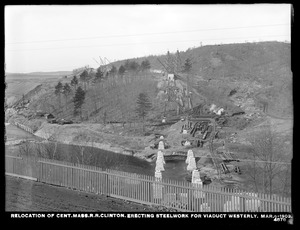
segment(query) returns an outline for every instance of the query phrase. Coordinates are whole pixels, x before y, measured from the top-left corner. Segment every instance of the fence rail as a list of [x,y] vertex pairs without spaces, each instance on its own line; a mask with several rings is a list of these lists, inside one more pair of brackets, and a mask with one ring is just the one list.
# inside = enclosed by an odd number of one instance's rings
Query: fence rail
[[79,164],[41,158],[5,156],[5,170],[8,175],[17,175],[34,179],[41,182],[65,187],[96,194],[104,194],[108,196],[119,198],[144,204],[154,204],[176,209],[180,211],[211,212],[291,212],[291,198],[272,196],[267,194],[247,192],[235,189],[222,188],[210,186],[197,187],[189,182],[164,179],[158,181],[152,176],[130,173]]
[[13,122],[14,125],[23,130],[32,134],[34,133],[32,129],[24,125],[17,122]]

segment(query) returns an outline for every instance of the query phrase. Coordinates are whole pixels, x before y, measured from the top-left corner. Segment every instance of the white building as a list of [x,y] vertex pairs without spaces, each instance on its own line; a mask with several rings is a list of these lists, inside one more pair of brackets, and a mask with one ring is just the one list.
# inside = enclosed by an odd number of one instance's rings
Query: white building
[[168,74],[167,77],[168,82],[169,81],[173,81],[173,83],[175,79],[174,74]]

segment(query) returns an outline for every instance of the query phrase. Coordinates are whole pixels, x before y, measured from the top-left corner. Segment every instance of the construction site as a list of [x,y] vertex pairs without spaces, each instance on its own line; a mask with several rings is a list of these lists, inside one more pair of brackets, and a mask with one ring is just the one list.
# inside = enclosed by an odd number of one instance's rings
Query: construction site
[[[292,186],[294,123],[292,48],[291,42],[294,19],[294,9],[292,4],[204,4],[137,4],[127,5],[117,4],[71,5],[6,5],[5,9],[4,122],[6,211],[11,212],[129,212],[193,212],[198,214],[150,214],[90,215],[85,217],[102,218],[135,218],[160,219],[173,218],[200,219],[225,217],[230,220],[263,219],[273,222],[293,223]],[[10,219],[25,217],[25,213],[8,215]],[[264,213],[284,213],[279,219]],[[82,218],[76,214],[63,214],[65,218]],[[230,212],[255,212],[242,216]],[[45,217],[61,218],[60,214],[52,214]],[[202,213],[229,213],[207,215]]]
[[[104,77],[100,82],[94,82],[91,78],[85,82],[79,80],[79,85],[85,88],[86,98],[82,110],[82,116],[73,116],[72,98],[67,96],[61,99],[54,95],[54,87],[58,82],[65,83],[70,83],[71,78],[75,76],[79,79],[83,71],[87,71],[91,76],[95,75],[96,70],[87,66],[77,69],[65,76],[61,76],[40,84],[28,92],[6,108],[5,117],[7,123],[16,124],[37,136],[48,141],[94,147],[139,158],[151,163],[157,160],[158,152],[162,150],[165,163],[188,160],[188,152],[192,152],[195,159],[195,164],[191,170],[186,170],[185,181],[192,181],[192,172],[197,170],[203,184],[210,184],[225,187],[248,188],[249,182],[249,163],[251,152],[249,137],[255,135],[256,131],[271,124],[272,129],[288,147],[291,136],[292,124],[291,116],[278,119],[278,106],[270,100],[266,103],[262,103],[262,90],[263,84],[257,81],[249,81],[241,80],[229,81],[225,79],[207,77],[210,73],[204,64],[203,57],[196,58],[187,52],[179,52],[172,54],[168,53],[153,60],[149,59],[152,67],[148,71],[140,73],[126,72],[122,75],[108,75],[113,66],[119,68],[123,63],[111,63],[104,58],[97,62]],[[153,107],[146,120],[142,122],[136,115],[135,109],[137,96],[141,92],[146,92],[151,100]],[[226,56],[225,61],[218,57],[226,54],[226,49],[231,49],[230,44],[224,48],[216,46],[209,47],[212,54],[209,65],[215,68],[223,68],[223,75],[225,66],[219,62],[233,61],[233,57]],[[152,173],[163,178],[165,173],[162,169]],[[194,70],[202,62],[202,74]],[[288,162],[292,158],[288,153],[284,162]],[[140,127],[145,127],[144,133]],[[253,45],[253,49],[260,49]],[[189,57],[189,62],[185,61]]]

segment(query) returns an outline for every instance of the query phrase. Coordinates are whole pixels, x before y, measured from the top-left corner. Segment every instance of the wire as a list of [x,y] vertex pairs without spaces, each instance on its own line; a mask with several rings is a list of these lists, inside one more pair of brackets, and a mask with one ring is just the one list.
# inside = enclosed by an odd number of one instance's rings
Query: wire
[[[33,49],[9,50],[5,50],[8,52],[21,51],[25,51],[44,50],[49,50],[75,48],[81,48],[100,47],[119,46],[135,45],[146,44],[155,44],[168,43],[187,42],[192,42],[199,41],[197,42],[204,41],[220,40],[233,39],[244,39],[255,38],[258,36],[255,36],[251,37],[239,37],[221,38],[216,38],[202,39],[192,40],[174,41],[169,41],[151,42],[144,42],[136,43],[112,44],[92,46],[75,46],[65,47],[43,48]],[[269,35],[265,36],[260,36],[260,38],[265,37],[285,37],[288,35]]]
[[275,24],[271,25],[258,25],[254,26],[236,27],[219,28],[205,29],[190,30],[178,31],[174,31],[155,33],[148,33],[138,34],[118,35],[114,35],[98,36],[92,37],[78,38],[62,39],[52,40],[32,41],[21,41],[17,42],[7,43],[5,44],[21,44],[38,43],[57,42],[63,41],[80,40],[85,40],[103,38],[123,37],[146,36],[151,35],[169,34],[180,33],[194,32],[203,31],[207,31],[224,30],[239,29],[253,28],[262,27],[267,27],[282,26],[291,25],[289,24]]

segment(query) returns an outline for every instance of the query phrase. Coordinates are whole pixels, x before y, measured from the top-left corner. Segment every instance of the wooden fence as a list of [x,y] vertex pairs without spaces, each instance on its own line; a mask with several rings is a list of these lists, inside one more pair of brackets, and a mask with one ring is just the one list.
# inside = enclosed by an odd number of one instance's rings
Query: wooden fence
[[56,185],[96,194],[104,194],[108,196],[119,198],[144,204],[153,204],[175,209],[179,211],[210,212],[291,212],[291,199],[282,197],[272,196],[266,194],[245,192],[240,190],[209,186],[197,187],[189,182],[164,179],[158,181],[152,176],[123,172],[91,166],[58,161],[41,158],[23,157],[5,156],[5,169],[7,175],[18,176],[39,181],[49,184]]
[[34,133],[32,129],[24,125],[17,122],[12,123],[19,128],[23,130],[32,134]]

